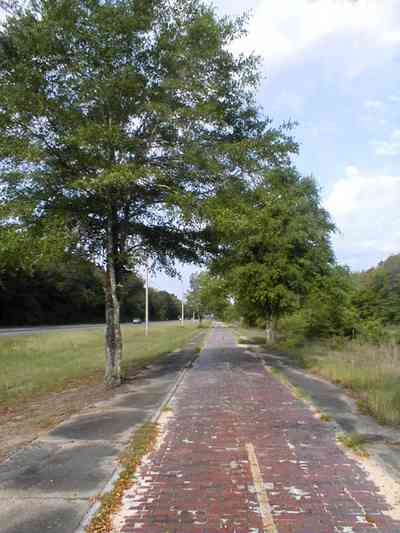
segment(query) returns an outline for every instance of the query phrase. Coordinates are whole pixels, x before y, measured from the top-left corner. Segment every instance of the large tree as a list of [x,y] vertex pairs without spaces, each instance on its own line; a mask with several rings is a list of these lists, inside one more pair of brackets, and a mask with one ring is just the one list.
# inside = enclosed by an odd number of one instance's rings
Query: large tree
[[227,288],[225,280],[221,277],[215,276],[211,276],[209,272],[206,271],[191,275],[190,282],[190,289],[187,295],[187,305],[199,318],[200,322],[205,314],[211,314],[220,319],[224,318],[225,313],[231,305],[229,292]]
[[210,233],[202,208],[203,201],[218,193],[230,182],[251,176],[257,167],[283,163],[294,146],[283,130],[272,128],[269,121],[260,118],[254,96],[257,79],[256,60],[252,57],[235,57],[231,51],[231,41],[243,34],[243,20],[219,19],[213,9],[199,0],[37,0],[8,18],[0,33],[0,169],[3,186],[1,193],[7,206],[3,227],[9,222],[28,231],[51,227],[54,220],[62,223],[78,246],[103,266],[106,309],[106,383],[113,386],[121,382],[122,343],[119,322],[119,287],[124,274],[143,250],[164,266],[172,268],[173,260],[195,261],[206,252],[210,243]]
[[211,203],[222,246],[219,254],[212,264],[212,270],[224,276],[243,315],[252,322],[261,317],[266,324],[267,339],[273,341],[277,322],[282,315],[297,308],[304,297],[308,295],[318,281],[329,274],[334,263],[334,258],[330,244],[330,236],[334,228],[326,211],[321,207],[318,190],[312,178],[302,177],[292,166],[277,168],[261,175],[257,185],[241,191],[240,196],[222,211],[219,204],[228,205],[222,196]]
[[361,318],[366,319],[379,319],[386,323],[391,324],[400,323],[400,254],[388,257],[385,261],[379,263],[376,267],[360,273],[353,275],[357,289],[355,293],[354,302],[360,313]]

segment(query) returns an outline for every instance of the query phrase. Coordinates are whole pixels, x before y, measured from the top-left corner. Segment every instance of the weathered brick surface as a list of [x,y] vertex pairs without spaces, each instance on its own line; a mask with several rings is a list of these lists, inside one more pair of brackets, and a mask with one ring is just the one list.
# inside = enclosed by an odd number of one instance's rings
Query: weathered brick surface
[[168,422],[162,443],[143,463],[134,486],[124,497],[124,506],[116,522],[118,530],[125,533],[214,533],[223,531],[233,533],[265,532],[245,444],[253,443],[277,531],[281,533],[400,533],[400,524],[384,516],[386,505],[357,463],[349,459],[337,445],[334,435],[327,425],[315,418],[310,410],[285,387],[265,371],[260,361],[234,346],[233,334],[224,327],[212,331],[206,347],[195,365],[187,374],[172,403],[173,415]]

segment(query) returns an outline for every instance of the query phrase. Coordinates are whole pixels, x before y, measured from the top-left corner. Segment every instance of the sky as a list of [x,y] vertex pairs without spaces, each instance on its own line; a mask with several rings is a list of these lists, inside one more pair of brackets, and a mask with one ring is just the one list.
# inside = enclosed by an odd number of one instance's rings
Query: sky
[[[320,187],[323,204],[329,211],[338,228],[333,244],[338,261],[354,270],[366,270],[392,254],[400,252],[400,0],[213,0],[221,15],[237,15],[250,11],[247,36],[234,44],[234,52],[254,52],[261,57],[262,80],[258,93],[258,102],[277,125],[291,118],[299,124],[293,134],[300,145],[300,153],[294,163],[304,175],[313,175]],[[179,294],[188,289],[190,274],[199,269],[191,266],[181,266],[182,281],[159,274],[152,277],[153,286]]]
[[[313,175],[319,185],[323,204],[330,213],[338,228],[333,244],[338,262],[347,265],[353,270],[366,270],[392,254],[400,252],[400,0],[246,0],[214,0],[220,14],[236,15],[251,11],[247,36],[234,45],[237,52],[254,52],[261,57],[262,80],[258,93],[258,102],[277,125],[291,118],[299,124],[293,134],[300,145],[300,152],[294,163],[304,175]],[[176,282],[159,277],[158,283],[173,290]],[[183,267],[185,285],[192,269]]]

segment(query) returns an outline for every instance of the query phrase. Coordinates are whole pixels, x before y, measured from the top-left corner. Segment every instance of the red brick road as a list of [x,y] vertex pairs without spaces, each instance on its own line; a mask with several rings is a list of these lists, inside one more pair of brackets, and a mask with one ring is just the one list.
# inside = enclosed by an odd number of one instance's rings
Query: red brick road
[[227,328],[217,328],[211,331],[206,347],[193,367],[187,374],[172,403],[173,413],[166,426],[163,440],[142,465],[135,486],[125,494],[123,509],[116,519],[116,531],[151,533],[214,533],[223,531],[233,533],[400,533],[400,525],[382,514],[388,508],[358,464],[347,457],[336,443],[334,433],[282,384],[265,371],[260,361],[235,346],[233,334]]

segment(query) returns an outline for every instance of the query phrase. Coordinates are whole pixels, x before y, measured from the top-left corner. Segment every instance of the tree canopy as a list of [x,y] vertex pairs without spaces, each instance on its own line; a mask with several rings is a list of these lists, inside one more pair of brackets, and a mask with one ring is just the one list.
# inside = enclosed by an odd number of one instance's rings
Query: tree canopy
[[212,270],[224,276],[230,287],[243,316],[251,320],[261,317],[268,322],[271,334],[279,317],[295,309],[316,283],[327,274],[334,263],[334,258],[330,243],[330,236],[334,228],[327,212],[321,207],[318,190],[312,178],[304,178],[291,166],[275,168],[263,174],[256,186],[247,188],[232,203],[224,202],[224,209],[220,209],[219,198],[210,207],[215,210],[215,221],[222,244],[220,252],[212,264]]
[[2,196],[7,209],[1,227],[39,235],[47,229],[61,224],[78,249],[87,253],[104,268],[107,324],[106,345],[106,382],[112,385],[121,383],[120,363],[122,348],[119,321],[118,287],[127,269],[137,260],[138,250],[144,250],[163,266],[172,269],[174,260],[197,261],[215,246],[203,203],[237,181],[251,179],[259,170],[286,163],[290,154],[298,149],[284,128],[273,128],[268,120],[262,117],[254,99],[258,74],[256,58],[232,55],[230,44],[245,32],[244,19],[219,18],[213,8],[196,0],[36,0],[31,6],[9,17],[0,32],[0,145]]
[[222,319],[227,315],[228,310],[232,306],[228,288],[225,280],[219,276],[211,276],[209,272],[204,271],[197,274],[193,274],[190,279],[190,289],[187,295],[187,305],[190,311],[194,313],[201,321],[204,315],[212,315],[217,318]]
[[385,261],[380,262],[376,267],[360,273],[356,274],[356,285],[357,289],[354,300],[357,307],[362,318],[368,318],[381,319],[384,323],[395,324],[400,324],[400,254],[388,257]]

